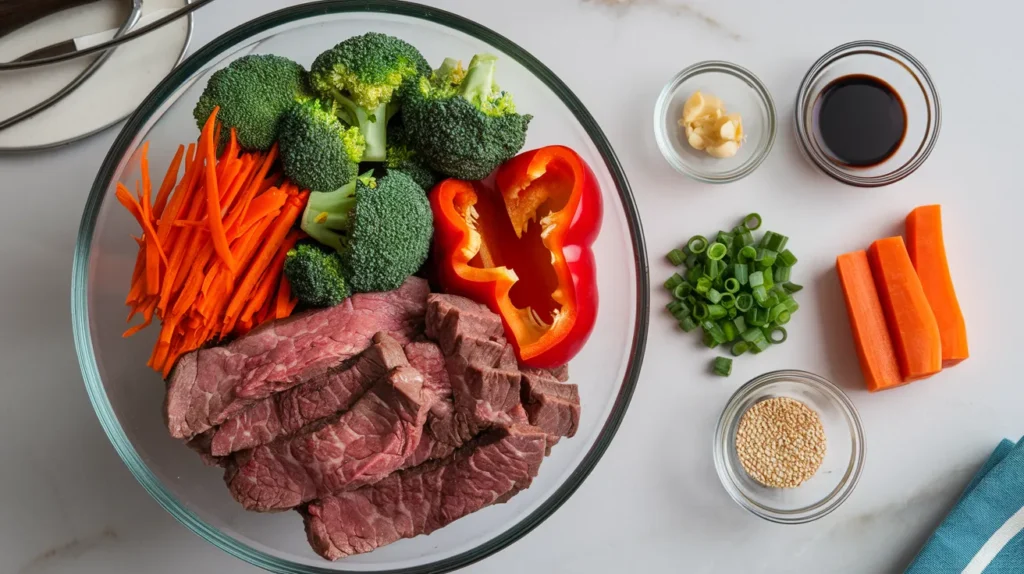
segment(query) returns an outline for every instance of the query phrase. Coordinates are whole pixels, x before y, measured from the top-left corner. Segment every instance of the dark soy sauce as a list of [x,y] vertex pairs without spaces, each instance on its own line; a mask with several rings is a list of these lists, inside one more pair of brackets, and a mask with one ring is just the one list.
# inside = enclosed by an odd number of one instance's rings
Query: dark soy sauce
[[818,134],[834,162],[850,167],[869,167],[882,163],[897,151],[906,133],[906,111],[902,100],[892,87],[880,79],[869,75],[855,74],[836,78],[823,89],[817,100],[815,114]]

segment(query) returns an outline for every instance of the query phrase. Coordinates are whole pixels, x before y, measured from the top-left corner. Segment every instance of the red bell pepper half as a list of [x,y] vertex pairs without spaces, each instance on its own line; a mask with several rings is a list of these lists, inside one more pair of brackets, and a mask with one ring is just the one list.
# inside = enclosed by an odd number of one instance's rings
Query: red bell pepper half
[[435,251],[437,280],[445,291],[469,297],[485,304],[501,316],[507,335],[523,364],[546,369],[565,364],[581,350],[594,327],[598,305],[595,267],[591,247],[602,222],[602,198],[594,173],[579,155],[565,146],[549,146],[520,154],[497,169],[494,191],[481,183],[449,179],[440,184],[430,193],[435,222]]

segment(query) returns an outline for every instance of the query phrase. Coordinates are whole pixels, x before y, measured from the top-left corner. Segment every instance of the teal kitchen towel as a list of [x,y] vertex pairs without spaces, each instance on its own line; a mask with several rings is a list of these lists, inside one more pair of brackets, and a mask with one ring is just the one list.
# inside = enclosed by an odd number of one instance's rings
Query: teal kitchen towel
[[932,536],[907,570],[905,574],[1007,574],[1024,572],[1024,438],[1015,444],[1008,440],[1003,440],[971,481],[954,508]]

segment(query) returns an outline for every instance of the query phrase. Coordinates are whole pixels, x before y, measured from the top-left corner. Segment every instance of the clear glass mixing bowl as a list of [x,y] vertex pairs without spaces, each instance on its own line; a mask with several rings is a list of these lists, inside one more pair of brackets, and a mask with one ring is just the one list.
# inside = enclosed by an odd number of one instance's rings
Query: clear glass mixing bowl
[[[118,453],[146,490],[179,521],[221,549],[270,571],[293,573],[363,572],[441,572],[458,568],[487,556],[517,540],[555,511],[581,484],[607,448],[622,419],[637,381],[645,344],[649,306],[648,268],[640,222],[624,172],[602,131],[578,99],[547,67],[506,38],[463,18],[428,7],[384,1],[307,3],[275,12],[234,29],[202,48],[165,79],[130,117],[99,170],[83,215],[73,267],[72,314],[77,350],[88,392],[100,421]],[[258,514],[244,511],[229,495],[218,469],[206,468],[189,448],[169,436],[160,414],[165,384],[144,364],[157,334],[154,327],[130,339],[121,339],[127,309],[123,305],[135,257],[137,225],[113,197],[118,180],[132,188],[139,175],[138,149],[148,140],[151,169],[161,174],[179,143],[194,141],[198,134],[191,112],[210,72],[247,53],[275,53],[308,65],[319,52],[350,36],[371,30],[396,35],[416,45],[435,66],[447,55],[467,59],[476,52],[490,52],[499,56],[498,81],[515,95],[520,109],[534,115],[526,148],[558,143],[573,147],[592,166],[602,187],[605,207],[602,231],[595,245],[601,305],[594,334],[570,367],[573,381],[579,384],[583,409],[578,435],[555,446],[532,486],[507,503],[487,508],[436,532],[333,563],[322,560],[309,549],[298,513]]]

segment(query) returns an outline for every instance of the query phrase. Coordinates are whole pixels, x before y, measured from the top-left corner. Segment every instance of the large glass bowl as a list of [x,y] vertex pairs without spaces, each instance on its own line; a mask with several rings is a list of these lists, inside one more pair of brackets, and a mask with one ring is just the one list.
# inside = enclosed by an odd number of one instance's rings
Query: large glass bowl
[[[83,216],[73,267],[72,314],[77,350],[88,392],[100,421],[121,458],[148,492],[179,521],[223,550],[268,570],[292,573],[362,572],[440,572],[459,568],[491,554],[519,539],[556,510],[581,484],[607,448],[622,419],[636,384],[645,344],[649,302],[648,270],[639,217],[623,170],[601,129],[573,93],[544,65],[509,40],[470,21],[436,9],[391,1],[334,2],[303,4],[261,17],[222,35],[187,60],[154,90],[127,122],[99,170]],[[298,513],[262,514],[246,512],[230,497],[218,469],[206,468],[189,448],[169,436],[160,413],[165,384],[144,365],[157,333],[152,328],[132,338],[122,339],[126,309],[123,304],[135,258],[137,226],[113,196],[118,180],[132,188],[139,175],[138,149],[148,140],[151,169],[161,174],[179,143],[194,141],[198,134],[191,112],[210,72],[247,53],[275,53],[308,65],[319,52],[347,37],[373,30],[393,34],[415,44],[434,65],[448,55],[467,59],[476,52],[490,52],[499,56],[498,82],[515,95],[520,110],[534,114],[526,148],[560,143],[573,147],[593,167],[602,188],[605,207],[602,231],[595,245],[601,305],[594,334],[570,367],[573,381],[579,384],[583,410],[578,435],[555,446],[532,486],[504,504],[487,508],[435,532],[330,564],[309,550]]]

